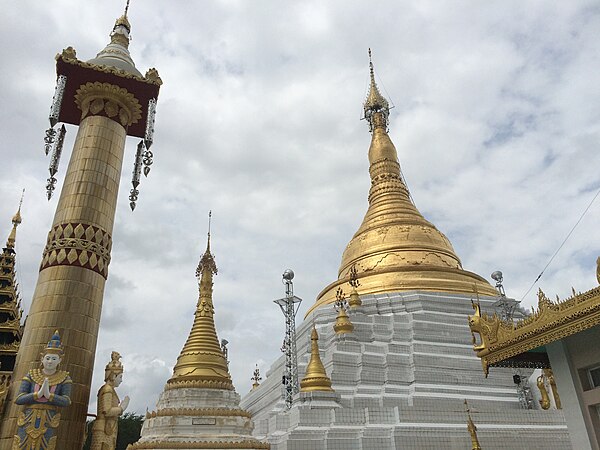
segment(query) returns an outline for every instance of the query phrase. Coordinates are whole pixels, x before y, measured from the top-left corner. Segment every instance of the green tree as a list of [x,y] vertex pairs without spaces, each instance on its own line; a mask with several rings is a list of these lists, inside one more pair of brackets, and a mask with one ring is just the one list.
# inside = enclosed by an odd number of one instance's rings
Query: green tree
[[[139,440],[144,417],[136,414],[128,412],[119,417],[116,450],[126,450],[127,446]],[[83,450],[90,450],[92,434],[92,427],[93,421],[89,421],[87,424],[87,428],[88,432],[86,441],[83,447]]]

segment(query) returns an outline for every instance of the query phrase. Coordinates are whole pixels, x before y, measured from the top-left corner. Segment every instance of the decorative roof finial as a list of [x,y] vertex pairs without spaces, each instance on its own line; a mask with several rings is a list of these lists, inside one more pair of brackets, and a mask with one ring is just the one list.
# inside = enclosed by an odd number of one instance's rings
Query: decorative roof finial
[[124,14],[116,20],[113,30],[111,34],[111,42],[119,44],[128,49],[130,39],[129,35],[131,31],[131,25],[128,19],[129,0],[127,0],[124,12]]
[[355,308],[361,306],[362,304],[356,288],[360,286],[360,282],[358,279],[358,274],[355,263],[353,264],[350,270],[350,279],[348,283],[352,288],[349,301],[348,303],[351,308]]
[[482,450],[478,440],[477,433],[477,428],[472,420],[470,413],[470,410],[468,406],[467,400],[465,398],[464,402],[466,410],[468,417],[467,424],[467,428],[471,436],[472,446],[472,450]]
[[301,386],[300,392],[323,391],[334,391],[331,387],[331,380],[327,375],[319,354],[318,339],[318,334],[314,325],[311,334],[311,357],[306,369],[306,373],[300,384]]
[[375,80],[371,49],[369,47],[369,59],[370,81],[370,85],[368,94],[363,106],[364,108],[364,117],[369,123],[369,127],[371,132],[376,128],[382,127],[387,131],[390,106],[388,101],[380,93]]
[[21,212],[21,208],[24,196],[25,189],[23,189],[21,198],[19,204],[18,210],[12,219],[13,228],[12,229],[7,240],[7,245],[6,243],[7,248],[13,249],[15,244],[16,236],[16,229],[18,225],[22,222]]
[[[208,221],[208,245],[210,244],[210,238],[211,226],[212,210],[209,210]],[[208,248],[210,247],[206,247]]]
[[25,189],[23,189],[22,192],[17,213],[13,216],[12,223],[17,226],[22,222],[20,213],[21,212],[21,208],[23,201],[24,197]]
[[260,382],[262,379],[262,377],[260,375],[260,371],[257,363],[256,366],[256,367],[253,373],[253,377],[252,375],[251,381],[253,381],[252,388],[252,389],[256,389],[260,384]]
[[339,287],[336,293],[336,301],[334,307],[338,313],[335,323],[333,327],[337,335],[341,335],[353,332],[354,327],[348,316],[347,311],[349,307],[347,302],[345,298],[345,295],[341,287]]
[[217,267],[215,262],[214,257],[211,253],[210,248],[210,233],[211,223],[212,211],[209,211],[208,227],[207,240],[207,246],[205,252],[202,256],[197,267],[196,272],[196,277],[199,278],[201,277],[205,269],[211,271],[211,280],[213,275],[217,275]]

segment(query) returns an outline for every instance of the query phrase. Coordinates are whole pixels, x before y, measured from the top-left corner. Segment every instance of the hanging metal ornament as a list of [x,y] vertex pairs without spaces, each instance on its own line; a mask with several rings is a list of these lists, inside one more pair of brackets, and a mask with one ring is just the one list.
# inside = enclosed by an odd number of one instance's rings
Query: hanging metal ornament
[[134,165],[132,176],[132,183],[133,187],[130,191],[130,195],[129,197],[131,210],[133,211],[135,209],[137,200],[138,200],[139,191],[137,188],[140,183],[141,172],[143,156],[144,141],[140,141],[137,147]]
[[63,75],[59,75],[55,89],[49,115],[50,127],[46,130],[44,139],[45,149],[45,153],[47,156],[55,141],[57,131],[53,128],[58,122],[62,103],[66,86],[67,77]]
[[156,105],[157,103],[155,98],[149,100],[148,104],[148,108],[146,126],[144,141],[145,147],[149,150],[153,142],[154,129],[156,112]]
[[47,189],[47,197],[49,201],[53,194],[57,180],[54,176],[57,173],[66,133],[66,129],[64,125],[62,125],[58,133],[58,136],[54,144],[49,169],[50,176],[47,180],[46,191]]
[[51,127],[54,127],[58,122],[62,102],[66,86],[67,77],[63,75],[59,75],[56,86],[50,110],[49,118]]
[[153,154],[150,150],[146,150],[143,154],[143,163],[144,167],[143,170],[144,176],[148,177],[147,176],[150,171],[150,167],[153,163]]
[[45,146],[45,155],[47,156],[49,153],[51,148],[55,141],[55,139],[57,132],[54,128],[48,128],[45,132],[44,142]]

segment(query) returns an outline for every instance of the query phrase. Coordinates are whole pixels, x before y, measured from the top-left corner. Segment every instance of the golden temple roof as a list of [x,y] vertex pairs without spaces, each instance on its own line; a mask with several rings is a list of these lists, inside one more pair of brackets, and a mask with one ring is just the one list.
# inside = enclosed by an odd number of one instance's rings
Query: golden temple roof
[[234,390],[226,359],[220,346],[215,327],[214,318],[214,307],[212,298],[213,288],[213,276],[217,274],[217,267],[213,256],[210,251],[210,234],[209,232],[206,250],[201,258],[195,275],[200,278],[199,287],[199,299],[192,328],[188,338],[178,358],[171,377],[167,384],[167,388],[188,387],[199,387]]
[[372,136],[368,153],[371,186],[368,197],[369,205],[362,223],[343,253],[337,280],[329,285],[318,295],[316,304],[310,309],[334,302],[337,288],[351,279],[351,270],[355,265],[361,285],[360,295],[390,292],[419,290],[467,294],[472,295],[474,288],[482,295],[496,296],[497,292],[486,280],[474,273],[463,270],[461,262],[447,237],[422,216],[412,201],[401,171],[396,149],[387,132],[389,109],[389,104],[379,92],[373,75],[372,64],[370,64],[371,82],[368,95],[364,104],[365,118],[369,124]]
[[333,391],[330,378],[327,375],[319,354],[318,340],[319,336],[314,325],[311,334],[311,355],[310,360],[307,366],[305,375],[300,384],[300,392],[327,391]]
[[524,319],[514,323],[504,321],[496,315],[490,316],[481,312],[481,306],[477,303],[472,304],[476,313],[468,317],[470,329],[473,336],[474,350],[481,360],[484,372],[487,377],[490,366],[515,367],[524,367],[525,363],[530,362],[529,367],[537,367],[543,346],[589,328],[600,325],[600,286],[583,293],[577,293],[573,292],[573,296],[565,300],[553,302],[539,289],[538,294],[538,309]]

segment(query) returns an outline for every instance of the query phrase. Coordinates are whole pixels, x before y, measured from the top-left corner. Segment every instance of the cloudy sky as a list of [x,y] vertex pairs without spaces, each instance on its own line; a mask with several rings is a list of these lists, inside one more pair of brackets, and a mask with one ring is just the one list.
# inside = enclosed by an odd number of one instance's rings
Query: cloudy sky
[[[129,48],[140,72],[156,66],[164,82],[159,98],[152,172],[142,183],[137,210],[130,212],[127,197],[136,141],[128,138],[98,348],[93,398],[102,378],[102,369],[113,349],[121,352],[127,372],[120,393],[132,395],[132,410],[152,409],[191,327],[198,292],[194,271],[206,242],[208,210],[213,210],[212,247],[220,270],[215,282],[216,323],[220,337],[228,339],[234,384],[242,395],[248,391],[255,363],[264,371],[279,355],[285,322],[272,300],[283,296],[282,273],[287,267],[296,271],[295,293],[304,299],[299,316],[303,316],[322,288],[335,279],[343,249],[358,227],[367,208],[369,135],[366,123],[359,120],[368,80],[367,48],[371,46],[380,87],[393,102],[390,129],[408,185],[419,210],[450,238],[465,268],[488,278],[493,270],[503,270],[507,295],[521,299],[600,188],[600,86],[600,5],[593,1],[377,1],[235,1],[173,2],[133,0],[130,11],[133,40]],[[3,2],[0,55],[0,150],[3,174],[0,180],[0,228],[7,237],[22,187],[26,192],[17,243],[19,279],[26,310],[31,302],[41,255],[58,198],[44,199],[48,160],[43,154],[43,137],[55,82],[55,54],[71,44],[80,59],[92,59],[106,44],[115,19],[122,13],[124,0],[38,2]],[[598,199],[538,283],[550,297],[595,287],[595,261],[600,252],[600,203]],[[77,128],[70,126],[58,178],[60,190]],[[535,304],[537,285],[522,303]]]

